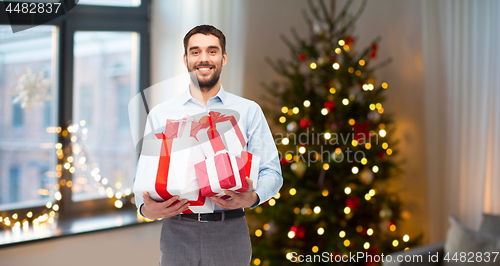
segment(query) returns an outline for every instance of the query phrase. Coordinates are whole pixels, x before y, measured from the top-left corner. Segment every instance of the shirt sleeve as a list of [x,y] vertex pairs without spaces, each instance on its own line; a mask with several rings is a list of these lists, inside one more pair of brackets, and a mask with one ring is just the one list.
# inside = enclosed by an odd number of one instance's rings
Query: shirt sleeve
[[[149,114],[146,120],[145,128],[144,133],[143,140],[148,140],[155,139],[154,134],[154,133],[158,133],[160,132],[155,132],[158,130],[159,126],[158,120],[154,111],[157,110],[153,108]],[[141,211],[141,207],[144,203],[143,195],[141,191],[141,193],[137,192],[138,193],[134,193],[135,203],[136,206],[142,216],[145,217],[142,213]],[[134,181],[134,183],[137,178],[137,176],[135,176]]]
[[248,141],[247,151],[252,154],[260,157],[261,159],[257,184],[257,189],[253,191],[258,195],[259,200],[258,204],[254,204],[251,208],[253,208],[265,202],[277,194],[283,183],[278,153],[272,134],[261,108],[255,102],[254,104],[249,112],[248,123],[251,126],[247,129]]

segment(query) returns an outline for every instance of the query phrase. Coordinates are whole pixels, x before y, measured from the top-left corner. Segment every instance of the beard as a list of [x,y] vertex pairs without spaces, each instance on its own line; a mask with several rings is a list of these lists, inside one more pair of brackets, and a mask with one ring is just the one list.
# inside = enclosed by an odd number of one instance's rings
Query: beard
[[[202,92],[207,92],[214,88],[215,86],[218,82],[220,78],[222,62],[221,60],[221,64],[218,66],[213,65],[209,64],[199,64],[195,66],[190,67],[188,61],[188,70],[190,73],[190,77],[193,84],[198,84],[199,87]],[[213,69],[215,69],[214,73],[208,76],[201,76],[199,79],[195,69],[200,67],[209,67]]]

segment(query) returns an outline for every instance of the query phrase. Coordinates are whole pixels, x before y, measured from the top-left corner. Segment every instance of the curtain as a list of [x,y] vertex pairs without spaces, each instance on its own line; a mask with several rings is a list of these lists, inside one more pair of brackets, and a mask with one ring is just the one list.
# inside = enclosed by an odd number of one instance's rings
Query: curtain
[[445,239],[446,232],[449,226],[447,216],[452,214],[467,226],[477,229],[481,221],[481,213],[500,214],[500,47],[500,1],[490,0],[479,1],[467,0],[425,0],[423,6],[424,75],[426,120],[427,157],[429,185],[430,237],[433,242]]

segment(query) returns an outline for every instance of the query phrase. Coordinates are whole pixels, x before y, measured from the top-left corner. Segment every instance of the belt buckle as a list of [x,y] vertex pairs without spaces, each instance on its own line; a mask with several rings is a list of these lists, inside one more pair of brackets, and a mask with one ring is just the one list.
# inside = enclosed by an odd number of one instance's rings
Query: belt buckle
[[198,213],[198,222],[207,222],[209,221],[201,220],[201,213]]

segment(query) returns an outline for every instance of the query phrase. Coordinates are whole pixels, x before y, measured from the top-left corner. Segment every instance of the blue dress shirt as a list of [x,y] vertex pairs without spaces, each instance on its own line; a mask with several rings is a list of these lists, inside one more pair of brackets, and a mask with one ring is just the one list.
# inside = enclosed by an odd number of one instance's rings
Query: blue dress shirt
[[[268,200],[277,194],[283,183],[277,149],[271,132],[261,108],[258,104],[253,101],[243,98],[227,92],[221,86],[218,94],[208,100],[206,106],[191,96],[189,88],[179,95],[154,107],[149,113],[148,122],[152,124],[151,130],[145,129],[145,135],[152,130],[159,134],[165,127],[166,119],[181,119],[187,115],[192,116],[197,115],[203,112],[215,111],[223,109],[239,113],[239,123],[241,124],[248,141],[244,150],[261,158],[257,185],[257,189],[253,191],[258,195],[259,200],[258,204],[254,204],[252,208]],[[139,210],[143,203],[143,195],[135,195],[136,206]],[[222,210],[216,204],[215,210]]]

